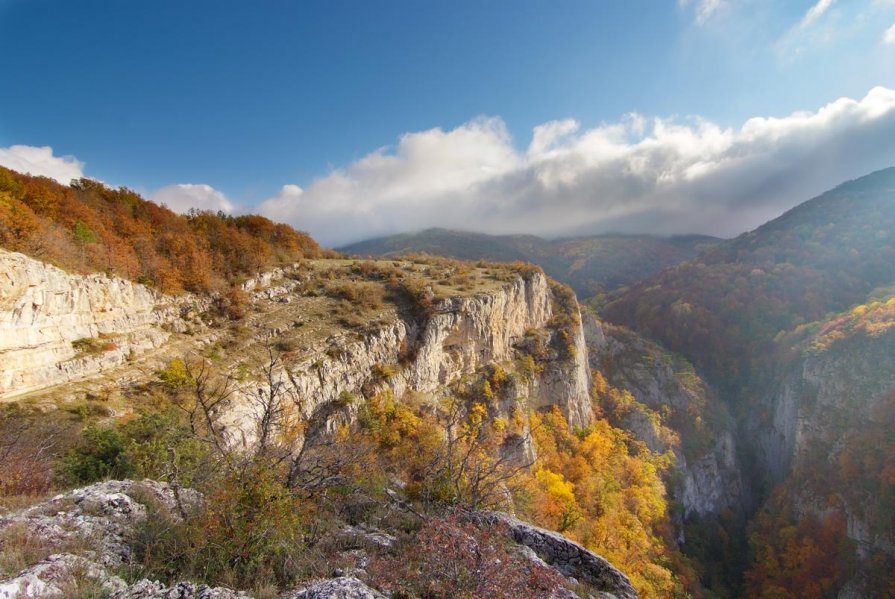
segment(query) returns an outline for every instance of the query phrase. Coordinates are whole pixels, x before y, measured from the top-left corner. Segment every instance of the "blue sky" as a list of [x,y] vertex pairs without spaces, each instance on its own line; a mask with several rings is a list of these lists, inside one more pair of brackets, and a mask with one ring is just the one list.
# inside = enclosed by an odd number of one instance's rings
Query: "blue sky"
[[129,187],[180,210],[190,205],[239,211],[256,210],[306,229],[330,244],[433,225],[497,232],[528,232],[553,235],[609,230],[735,234],[844,179],[895,163],[895,77],[895,0],[823,0],[479,1],[180,2],[0,0],[0,53],[4,58],[5,91],[0,95],[0,164],[66,180],[74,173]]

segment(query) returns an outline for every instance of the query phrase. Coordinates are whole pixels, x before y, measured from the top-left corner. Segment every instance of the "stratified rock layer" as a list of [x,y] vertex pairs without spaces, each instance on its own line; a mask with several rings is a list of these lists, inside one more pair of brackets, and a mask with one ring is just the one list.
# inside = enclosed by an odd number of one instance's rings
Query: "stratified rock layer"
[[[139,353],[159,346],[167,340],[170,330],[183,330],[186,326],[180,317],[181,307],[188,299],[175,300],[142,285],[118,278],[97,274],[83,276],[66,273],[60,269],[16,253],[0,250],[0,398],[77,379],[121,363]],[[79,340],[95,340],[96,351],[79,351],[72,344]]]

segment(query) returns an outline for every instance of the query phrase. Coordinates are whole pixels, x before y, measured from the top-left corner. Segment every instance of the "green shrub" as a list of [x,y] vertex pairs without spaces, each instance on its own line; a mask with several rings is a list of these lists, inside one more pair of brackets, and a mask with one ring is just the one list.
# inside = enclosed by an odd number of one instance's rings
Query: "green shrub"
[[280,588],[293,584],[303,575],[304,531],[302,527],[304,506],[269,470],[260,465],[253,469],[226,477],[216,482],[207,492],[205,502],[183,520],[158,505],[150,505],[148,517],[140,524],[134,536],[133,544],[139,576],[171,582],[185,577],[201,580],[207,584],[249,589],[269,587],[274,580]]
[[170,410],[165,410],[141,415],[119,427],[122,434],[127,439],[126,460],[131,467],[134,476],[141,479],[170,480],[176,473],[177,483],[186,486],[195,486],[213,475],[214,471],[207,445],[192,435],[182,416]]
[[118,429],[89,425],[83,430],[81,443],[70,451],[61,459],[57,470],[59,477],[63,483],[71,485],[87,484],[108,478],[126,478],[132,476],[134,472],[127,454],[127,439]]

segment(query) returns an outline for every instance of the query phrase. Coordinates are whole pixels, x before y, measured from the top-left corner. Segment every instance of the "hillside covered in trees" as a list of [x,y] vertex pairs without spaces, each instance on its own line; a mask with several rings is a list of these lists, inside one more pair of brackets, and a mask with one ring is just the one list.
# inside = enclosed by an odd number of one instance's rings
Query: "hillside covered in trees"
[[874,289],[895,283],[895,167],[848,182],[793,209],[757,229],[718,246],[698,258],[667,269],[636,284],[600,312],[608,320],[625,325],[659,340],[663,345],[688,357],[719,386],[737,387],[774,363],[765,360],[773,355],[775,338],[798,326],[823,319],[826,315],[863,303]]
[[891,417],[895,379],[893,319],[895,308],[895,169],[887,169],[844,184],[731,241],[722,244],[697,259],[670,268],[639,283],[607,305],[601,313],[611,321],[624,324],[690,359],[715,387],[737,417],[747,470],[758,507],[745,532],[751,550],[742,591],[748,597],[780,597],[893,596],[892,499],[895,494],[895,425]]
[[127,188],[113,189],[97,181],[82,178],[66,186],[44,177],[33,177],[0,167],[0,247],[23,253],[73,272],[104,272],[147,284],[167,293],[220,291],[252,274],[294,262],[302,258],[319,256],[321,251],[317,243],[306,234],[258,215],[237,216],[198,211],[183,216],[147,200]]

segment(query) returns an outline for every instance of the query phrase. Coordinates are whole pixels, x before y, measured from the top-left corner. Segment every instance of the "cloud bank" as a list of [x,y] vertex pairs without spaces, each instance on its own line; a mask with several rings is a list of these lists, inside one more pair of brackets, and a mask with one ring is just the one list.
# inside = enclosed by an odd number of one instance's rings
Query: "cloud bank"
[[234,206],[223,193],[206,184],[194,184],[186,183],[172,185],[160,188],[151,194],[149,198],[153,202],[165,205],[175,212],[183,214],[194,208],[199,210],[222,211],[228,214],[234,210]]
[[6,148],[0,148],[0,165],[24,173],[52,178],[61,183],[67,185],[74,179],[78,179],[84,176],[83,171],[84,163],[71,156],[55,156],[52,148],[48,146],[40,147],[21,145],[13,145]]
[[551,236],[611,231],[666,234],[699,232],[731,237],[775,217],[787,209],[847,179],[895,164],[895,91],[878,87],[859,100],[841,98],[818,109],[784,116],[751,118],[738,128],[723,128],[700,117],[650,119],[631,113],[619,121],[584,130],[576,120],[551,121],[534,128],[529,146],[524,151],[516,150],[503,122],[497,118],[478,118],[447,132],[439,128],[402,135],[394,149],[383,148],[311,182],[305,189],[289,184],[259,206],[262,214],[311,232],[322,243],[333,246],[375,236],[436,226],[495,233],[530,233]]

